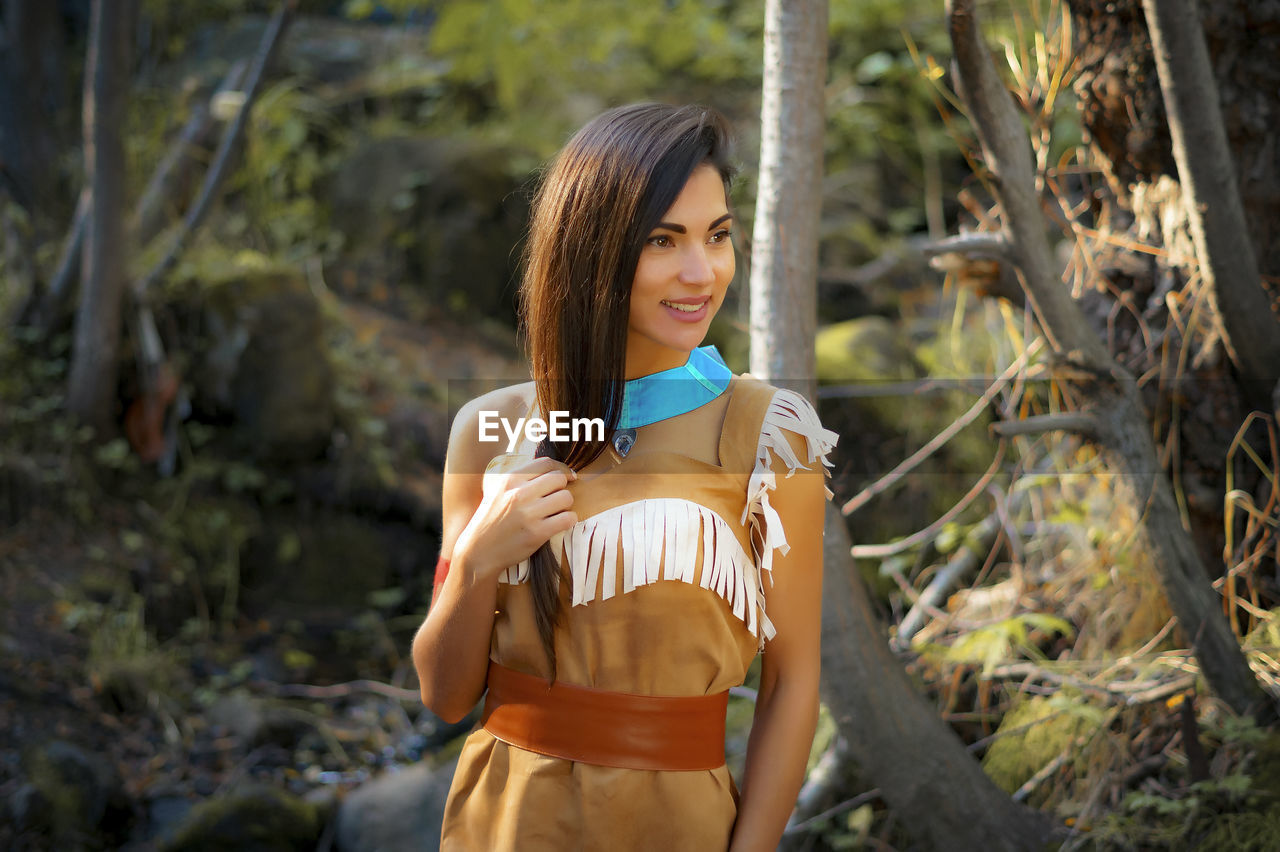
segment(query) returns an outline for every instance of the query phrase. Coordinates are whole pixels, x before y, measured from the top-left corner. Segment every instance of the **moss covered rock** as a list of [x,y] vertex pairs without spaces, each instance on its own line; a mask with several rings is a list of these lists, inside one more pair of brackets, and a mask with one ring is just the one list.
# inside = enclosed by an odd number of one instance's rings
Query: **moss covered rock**
[[1086,711],[1079,712],[1064,706],[1078,699],[1031,697],[1016,704],[1002,719],[996,738],[983,759],[983,768],[996,784],[1009,793],[1016,791],[1037,772],[1069,748],[1090,723]]
[[322,820],[315,806],[282,790],[260,785],[251,785],[226,796],[209,800],[194,807],[169,839],[159,847],[162,852],[290,852],[315,849],[322,830]]

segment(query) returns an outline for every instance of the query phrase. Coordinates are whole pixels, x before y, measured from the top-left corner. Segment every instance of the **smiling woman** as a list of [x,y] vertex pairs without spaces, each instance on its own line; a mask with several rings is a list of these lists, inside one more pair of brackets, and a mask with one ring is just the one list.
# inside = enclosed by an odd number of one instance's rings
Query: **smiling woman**
[[[535,204],[521,294],[534,382],[493,392],[464,406],[452,428],[444,482],[444,530],[436,596],[412,648],[424,702],[445,719],[461,719],[484,694],[483,724],[464,745],[446,807],[442,850],[672,849],[775,849],[801,781],[816,720],[824,457],[835,441],[802,397],[730,371],[713,347],[699,347],[734,275],[727,133],[723,119],[706,108],[642,104],[610,110],[579,130],[548,171]],[[764,649],[761,679],[741,794],[724,762],[726,690],[743,682],[752,659]],[[528,422],[548,412],[603,422],[603,433],[513,440],[506,453],[480,433],[495,422]]]

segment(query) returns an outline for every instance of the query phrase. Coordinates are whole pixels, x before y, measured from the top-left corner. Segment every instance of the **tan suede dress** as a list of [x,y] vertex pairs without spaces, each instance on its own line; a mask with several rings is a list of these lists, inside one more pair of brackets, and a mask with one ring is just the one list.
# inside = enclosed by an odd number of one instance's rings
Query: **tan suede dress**
[[[776,475],[811,465],[834,445],[835,435],[823,429],[806,400],[743,375],[734,378],[724,394],[700,408],[638,430],[635,449],[621,462],[607,452],[570,486],[580,522],[552,545],[561,553],[561,621],[556,633],[558,681],[613,691],[659,696],[696,696],[718,693],[743,682],[749,664],[774,631],[765,614],[765,580],[775,549],[786,550],[785,534],[767,499]],[[736,789],[727,767],[697,771],[656,771],[602,767],[539,754],[500,742],[482,728],[469,736],[461,754],[445,810],[441,849],[528,852],[579,850],[721,850],[727,847],[736,815]],[[547,678],[550,671],[535,626],[526,562],[505,571],[500,583],[490,657],[506,667]],[[528,446],[491,464],[490,471],[529,460]]]

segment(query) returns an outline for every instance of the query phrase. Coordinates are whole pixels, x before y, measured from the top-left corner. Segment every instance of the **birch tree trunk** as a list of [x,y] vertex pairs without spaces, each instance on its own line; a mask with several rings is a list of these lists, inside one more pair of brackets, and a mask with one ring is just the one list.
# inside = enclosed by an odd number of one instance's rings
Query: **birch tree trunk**
[[86,184],[91,194],[82,260],[82,292],[75,322],[67,404],[70,412],[84,423],[94,426],[99,437],[114,430],[118,352],[121,333],[122,302],[126,285],[125,216],[125,164],[122,135],[125,100],[129,79],[130,1],[94,0],[85,73],[83,112]]
[[[829,505],[825,525],[822,660],[822,693],[857,764],[912,834],[936,849],[978,852],[1039,849],[1049,832],[1043,820],[998,789],[934,710],[912,687],[891,650],[853,567],[848,534],[841,514]],[[751,369],[754,374],[813,396],[814,387],[814,342],[816,330],[816,266],[820,216],[827,14],[826,2],[769,0],[766,9],[765,60],[760,178],[754,231],[751,279]]]
[[750,286],[750,364],[754,375],[813,397],[815,366],[817,246],[820,219],[828,13],[827,0],[767,0],[764,39],[764,74],[762,98],[760,171],[752,243]]

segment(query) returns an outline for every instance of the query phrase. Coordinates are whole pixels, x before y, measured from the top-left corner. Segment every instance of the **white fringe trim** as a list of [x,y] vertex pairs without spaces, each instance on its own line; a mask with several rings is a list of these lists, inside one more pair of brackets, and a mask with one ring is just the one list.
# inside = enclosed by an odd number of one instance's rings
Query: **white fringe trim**
[[[645,499],[609,509],[581,522],[548,542],[559,559],[562,552],[568,555],[573,585],[572,604],[576,606],[613,597],[661,580],[677,580],[692,584],[697,574],[696,555],[701,540],[704,559],[699,585],[723,598],[761,646],[777,632],[765,613],[765,573],[772,580],[773,553],[790,551],[783,525],[767,496],[777,487],[770,457],[779,457],[787,467],[787,478],[821,458],[824,474],[832,466],[827,457],[839,436],[823,427],[808,400],[793,391],[781,389],[775,393],[763,421],[741,522],[749,527],[752,553],[747,555],[725,519],[705,506],[680,498]],[[505,570],[498,579],[510,585],[528,580],[529,559]],[[802,436],[806,440],[807,461],[800,461],[783,430]],[[622,572],[616,570],[619,550],[622,555]]]
[[[665,580],[679,580],[712,591],[732,606],[733,615],[742,621],[750,633],[763,641],[774,637],[776,630],[764,612],[764,587],[757,566],[738,541],[727,521],[713,510],[688,500],[675,498],[652,498],[628,503],[589,517],[564,533],[561,541],[551,540],[554,554],[567,553],[573,583],[571,603],[576,606],[630,592],[638,587]],[[500,582],[519,583],[528,580],[528,559],[500,574]],[[701,577],[697,572],[699,542],[703,553]],[[622,571],[616,569],[619,551],[622,557]]]
[[[816,460],[821,459],[824,474],[828,476],[832,464],[827,457],[838,440],[838,434],[824,428],[812,406],[801,394],[780,388],[775,394],[765,415],[756,452],[756,463],[748,483],[747,502],[740,522],[750,528],[754,562],[759,567],[763,590],[763,577],[767,572],[771,585],[773,554],[776,549],[785,555],[790,549],[780,517],[770,504],[768,493],[776,490],[776,477],[772,469],[771,455],[781,459],[788,469],[787,479],[799,468],[807,469]],[[782,430],[802,436],[806,441],[807,462],[801,462]],[[828,487],[825,494],[829,498],[833,495]]]

